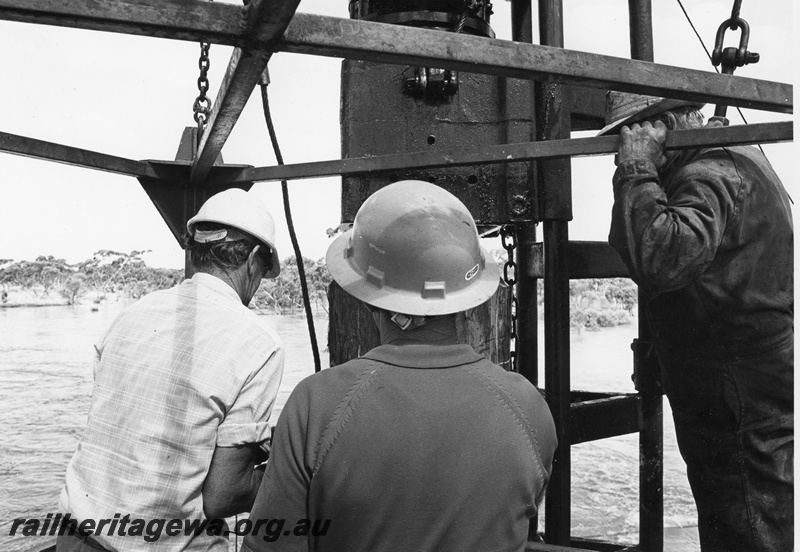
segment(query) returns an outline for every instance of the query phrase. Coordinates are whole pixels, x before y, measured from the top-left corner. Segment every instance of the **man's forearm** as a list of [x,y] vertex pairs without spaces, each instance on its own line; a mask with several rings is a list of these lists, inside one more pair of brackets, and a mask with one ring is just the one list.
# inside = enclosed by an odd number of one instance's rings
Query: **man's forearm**
[[247,511],[251,508],[254,501],[263,476],[263,469],[255,469],[262,457],[257,451],[258,445],[241,445],[234,447],[216,447],[202,491],[205,515],[210,518],[223,518]]
[[240,483],[218,491],[217,498],[212,505],[208,501],[206,504],[205,513],[208,518],[225,518],[245,512],[249,512],[252,507],[263,477],[263,469],[252,469],[247,476],[243,476]]

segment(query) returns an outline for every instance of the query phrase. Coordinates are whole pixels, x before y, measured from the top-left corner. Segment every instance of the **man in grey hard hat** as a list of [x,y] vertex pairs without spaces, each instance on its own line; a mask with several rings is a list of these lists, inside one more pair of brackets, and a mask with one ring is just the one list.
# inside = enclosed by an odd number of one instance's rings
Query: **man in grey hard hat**
[[677,152],[664,150],[666,131],[702,127],[697,103],[610,92],[608,121],[603,133],[620,132],[620,144],[613,184],[615,197],[609,240],[630,270],[631,277],[648,293],[647,315],[654,332],[664,388],[672,407],[678,441],[698,510],[702,551],[748,552],[792,550],[793,533],[793,230],[789,196],[768,161],[756,147],[723,147]]
[[[256,195],[236,188],[213,195],[187,224],[187,246],[194,275],[176,287],[147,295],[122,313],[96,346],[95,383],[87,427],[67,470],[66,483],[60,499],[61,512],[68,513],[74,526],[58,538],[57,551],[120,550],[228,550],[227,528],[221,519],[250,509],[264,471],[254,468],[266,458],[265,442],[269,436],[268,420],[282,376],[284,356],[281,340],[247,308],[263,277],[276,277],[280,268],[274,244],[274,220]],[[184,530],[193,522],[199,531]]]
[[[379,329],[381,345],[359,358],[310,376],[296,387],[278,421],[271,460],[250,517],[257,530],[246,538],[243,550],[323,550],[357,552],[412,550],[524,550],[530,519],[536,515],[550,473],[556,440],[552,416],[539,391],[524,378],[492,364],[457,339],[454,314],[487,302],[499,285],[499,268],[480,246],[475,222],[463,203],[442,188],[422,181],[401,181],[385,187],[369,197],[356,214],[353,227],[331,244],[326,259],[332,276],[343,289],[367,305]],[[305,526],[289,525],[307,519]]]

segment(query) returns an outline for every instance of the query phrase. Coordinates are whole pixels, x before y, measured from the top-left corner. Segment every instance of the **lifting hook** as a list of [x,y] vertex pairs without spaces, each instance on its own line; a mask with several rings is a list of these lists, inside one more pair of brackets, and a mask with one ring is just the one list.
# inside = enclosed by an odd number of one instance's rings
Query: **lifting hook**
[[[752,63],[757,63],[760,58],[759,54],[747,50],[748,46],[750,30],[747,22],[739,17],[735,17],[724,21],[719,27],[717,31],[715,45],[711,58],[712,64],[716,67],[722,65],[721,73],[732,75],[736,68]],[[733,47],[723,48],[725,32],[729,29],[734,31],[741,27],[741,35],[738,49]],[[725,127],[729,122],[726,116],[727,106],[717,104],[714,115],[709,121],[721,121]]]

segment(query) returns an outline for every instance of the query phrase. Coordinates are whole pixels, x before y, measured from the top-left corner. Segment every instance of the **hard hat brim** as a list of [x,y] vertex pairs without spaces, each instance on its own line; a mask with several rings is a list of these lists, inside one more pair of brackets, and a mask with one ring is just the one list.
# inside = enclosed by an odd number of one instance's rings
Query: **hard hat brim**
[[331,276],[344,291],[367,304],[386,310],[410,315],[427,316],[450,314],[467,310],[475,307],[489,300],[497,290],[500,280],[500,269],[489,253],[482,246],[480,250],[486,264],[470,285],[461,290],[446,293],[445,298],[422,298],[421,289],[419,294],[386,286],[378,287],[366,281],[365,274],[344,254],[353,231],[351,229],[336,238],[329,248],[326,255],[326,263]]
[[623,116],[611,122],[605,126],[598,132],[597,136],[602,136],[616,134],[620,131],[623,126],[629,126],[634,123],[643,121],[660,113],[681,107],[690,106],[700,109],[706,105],[705,103],[686,100],[671,99],[667,98],[643,108],[637,112]]

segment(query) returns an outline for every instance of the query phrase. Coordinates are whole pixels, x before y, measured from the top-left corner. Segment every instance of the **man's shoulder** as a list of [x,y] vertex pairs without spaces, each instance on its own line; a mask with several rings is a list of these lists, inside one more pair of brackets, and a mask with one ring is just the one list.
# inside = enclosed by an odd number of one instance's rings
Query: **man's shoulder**
[[509,371],[485,359],[475,365],[489,379],[505,391],[516,399],[529,404],[534,403],[538,405],[543,403],[543,399],[542,392],[527,379],[519,373]]
[[277,346],[281,347],[283,346],[283,342],[275,329],[269,325],[266,318],[249,309],[247,310],[250,312],[249,323],[254,331],[268,338]]
[[323,389],[331,390],[336,388],[352,386],[364,373],[368,368],[372,367],[377,368],[380,364],[380,362],[360,358],[356,358],[341,364],[329,367],[307,377],[299,383],[297,387],[304,387],[310,390]]
[[768,185],[778,189],[783,187],[780,179],[767,159],[755,146],[744,146],[702,148],[690,159],[677,168],[672,182],[680,185],[693,187],[700,184],[718,189],[724,189],[734,199],[742,194],[747,195],[757,187]]
[[736,172],[738,163],[749,163],[769,165],[768,161],[755,146],[745,145],[744,146],[718,147],[711,147],[698,150],[680,166],[681,170],[708,170],[725,173],[731,171]]
[[218,339],[231,340],[238,343],[247,342],[257,343],[270,348],[283,348],[283,343],[280,337],[264,316],[223,294],[214,293],[200,294],[193,290],[188,280],[168,289],[158,290],[144,296],[120,314],[121,320],[133,324],[155,323],[159,319],[163,324],[167,319],[177,323],[183,322],[204,327],[212,327]]
[[487,374],[505,393],[510,403],[516,406],[518,412],[525,424],[534,435],[540,452],[551,456],[557,442],[552,414],[545,398],[545,392],[533,384],[519,373],[507,371],[493,364],[493,370],[487,369]]

